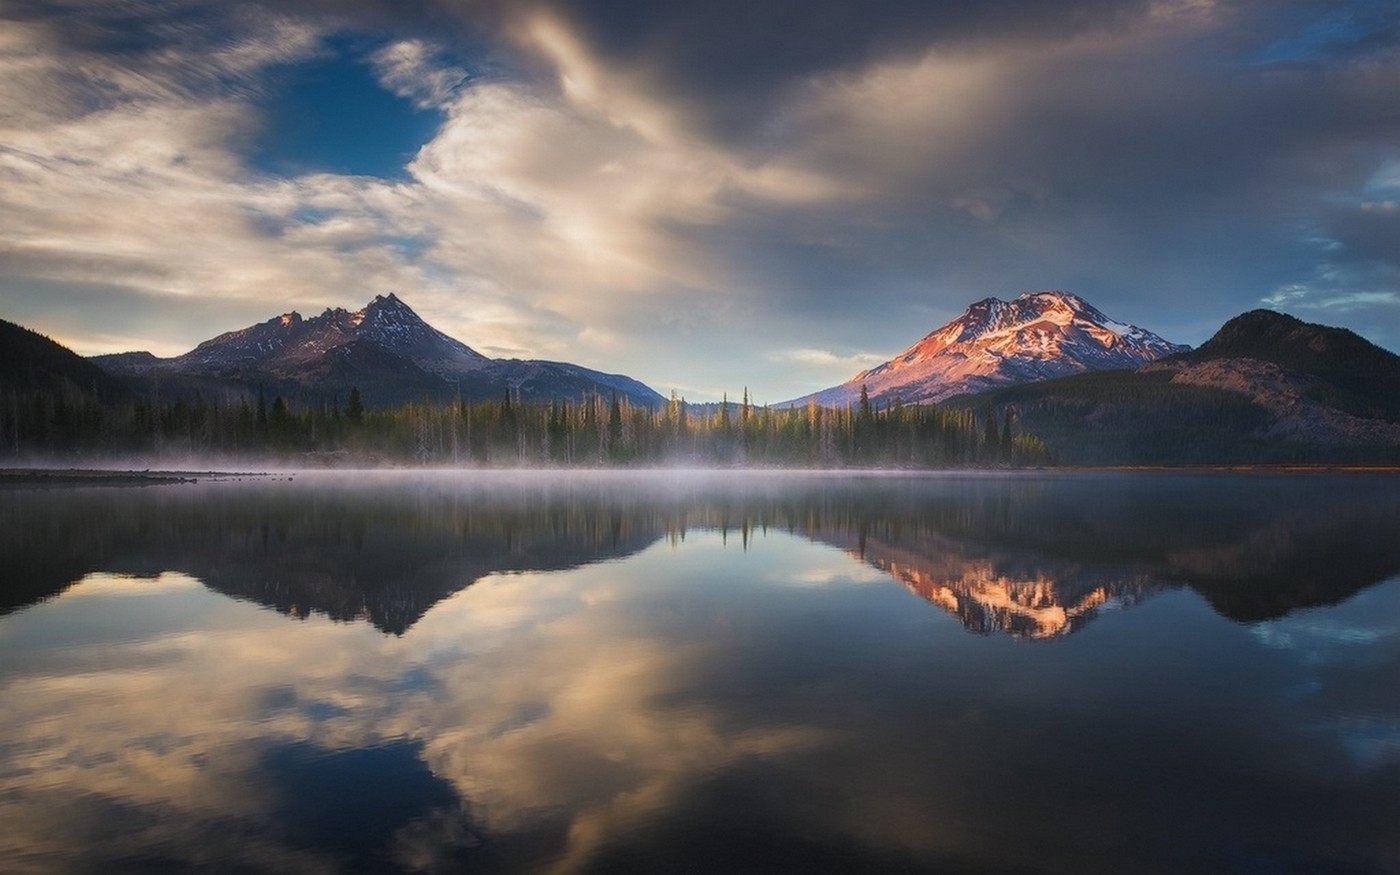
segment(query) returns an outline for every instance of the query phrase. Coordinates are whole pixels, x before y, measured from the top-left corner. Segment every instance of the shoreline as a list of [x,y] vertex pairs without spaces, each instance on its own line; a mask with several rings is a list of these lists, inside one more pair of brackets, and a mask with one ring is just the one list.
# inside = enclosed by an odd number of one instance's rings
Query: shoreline
[[[871,468],[818,469],[802,468],[750,468],[678,469],[645,467],[629,468],[597,468],[589,467],[546,469],[555,473],[654,473],[701,470],[734,474],[752,473],[771,474],[778,473],[860,475],[872,474],[921,476],[945,474],[1026,474],[1030,475],[1096,473],[1181,474],[1400,474],[1400,465],[1294,464],[1202,464],[1176,466],[1154,465],[1052,466],[1048,467],[927,469]],[[337,469],[311,468],[270,471],[228,471],[212,470],[96,468],[0,468],[0,488],[127,487],[191,484],[205,480],[278,479],[298,474],[335,473]],[[338,469],[344,473],[380,471],[507,474],[513,472],[541,473],[539,468],[376,468]]]
[[213,471],[108,469],[100,468],[0,468],[0,488],[47,488],[91,486],[126,487],[190,484],[205,480],[269,476],[265,473]]

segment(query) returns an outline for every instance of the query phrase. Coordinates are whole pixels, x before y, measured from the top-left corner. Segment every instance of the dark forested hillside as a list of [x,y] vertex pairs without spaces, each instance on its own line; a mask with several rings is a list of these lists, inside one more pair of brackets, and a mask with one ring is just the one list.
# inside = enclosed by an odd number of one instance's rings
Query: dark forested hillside
[[1086,374],[1040,383],[1015,386],[949,400],[949,406],[1014,412],[1025,429],[1043,440],[1056,461],[1065,464],[1227,464],[1304,461],[1295,450],[1255,435],[1272,421],[1269,413],[1242,394],[1219,388],[1173,384],[1171,372],[1118,371]]
[[1400,463],[1400,358],[1346,330],[1311,324],[1271,311],[1252,311],[1229,321],[1201,348],[1167,358],[1133,371],[1104,372],[1000,389],[950,400],[955,407],[1014,411],[1025,430],[1042,438],[1060,463],[1086,464]]
[[36,392],[62,397],[67,404],[78,404],[84,401],[113,402],[131,399],[131,394],[121,382],[101,368],[47,337],[8,321],[0,320],[0,392],[21,396]]
[[1379,347],[1349,330],[1304,322],[1291,316],[1268,310],[1252,310],[1229,321],[1208,341],[1198,349],[1172,357],[1175,361],[1201,363],[1227,359],[1251,359],[1273,363],[1288,371],[1313,376],[1318,381],[1309,394],[1317,400],[1357,416],[1400,422],[1400,356]]
[[106,433],[113,409],[134,403],[134,395],[119,380],[67,348],[42,335],[0,319],[0,453],[16,458],[39,446],[46,451],[76,449],[81,435],[97,436]]

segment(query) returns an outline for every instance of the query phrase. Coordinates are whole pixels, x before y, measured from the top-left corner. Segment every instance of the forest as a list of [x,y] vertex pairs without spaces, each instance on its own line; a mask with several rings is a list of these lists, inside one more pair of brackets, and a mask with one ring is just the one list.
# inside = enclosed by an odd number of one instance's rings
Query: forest
[[353,388],[343,402],[296,406],[280,396],[244,398],[233,404],[196,399],[137,399],[114,404],[52,392],[10,392],[0,402],[0,458],[14,462],[69,459],[236,460],[314,466],[408,465],[470,467],[608,467],[669,465],[783,467],[1015,467],[1047,465],[1053,461],[1042,440],[1022,432],[1013,408],[957,409],[933,405],[874,404],[863,394],[859,404],[843,408],[809,406],[783,409],[753,405],[746,390],[742,401],[696,407],[675,396],[658,408],[642,408],[614,395],[594,394],[578,402],[523,402],[507,394],[496,400],[442,404],[412,403],[388,410],[368,410]]

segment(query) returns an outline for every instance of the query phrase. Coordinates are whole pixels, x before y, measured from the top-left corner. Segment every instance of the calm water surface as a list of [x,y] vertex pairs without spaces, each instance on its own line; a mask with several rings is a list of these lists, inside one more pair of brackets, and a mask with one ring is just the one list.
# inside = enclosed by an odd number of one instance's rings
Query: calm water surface
[[293,480],[124,489],[8,490],[0,498],[0,870],[8,873],[184,871],[291,872],[1400,872],[1400,478],[1378,475],[1033,474],[929,477],[728,474],[431,474],[299,475]]

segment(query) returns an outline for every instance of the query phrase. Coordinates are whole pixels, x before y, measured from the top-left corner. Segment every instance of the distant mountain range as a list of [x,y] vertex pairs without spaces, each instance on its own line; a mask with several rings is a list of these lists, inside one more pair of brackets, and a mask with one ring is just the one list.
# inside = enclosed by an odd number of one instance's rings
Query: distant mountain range
[[425,399],[441,403],[459,397],[469,401],[503,397],[507,393],[523,401],[578,400],[590,394],[614,394],[640,406],[658,406],[666,400],[654,390],[629,376],[605,373],[563,362],[489,358],[428,324],[394,294],[376,297],[361,310],[329,309],[309,320],[294,311],[249,327],[219,335],[176,357],[161,359],[145,351],[97,356],[92,361],[111,373],[126,379],[144,394],[155,391],[167,395],[243,396],[261,390],[300,399],[344,399],[352,387],[359,388],[366,406],[385,407]]
[[[1229,321],[1199,349],[1173,344],[1144,329],[1112,321],[1088,303],[1067,292],[1033,292],[1009,301],[984,299],[892,360],[836,386],[785,404],[857,405],[863,387],[878,411],[900,400],[969,410],[1042,440],[1056,460],[1064,464],[1400,463],[1400,358],[1347,330],[1312,324],[1269,310],[1250,311]],[[394,295],[377,297],[358,312],[332,308],[309,320],[294,312],[208,340],[184,355],[163,359],[141,351],[83,359],[40,334],[0,321],[0,389],[17,397],[36,393],[74,403],[123,404],[140,399],[193,397],[230,401],[261,392],[301,404],[343,400],[357,386],[367,407],[391,407],[404,402],[499,399],[505,395],[524,401],[572,400],[614,393],[638,406],[660,408],[666,399],[636,379],[557,362],[490,359],[429,325]],[[692,417],[718,408],[692,405]]]
[[1011,301],[984,298],[892,359],[860,373],[844,383],[779,405],[803,405],[814,399],[819,406],[843,407],[857,402],[864,388],[872,402],[932,403],[960,394],[975,393],[999,386],[1038,381],[1090,371],[1130,369],[1188,349],[1135,326],[1115,322],[1077,296],[1062,290],[1024,293]]

